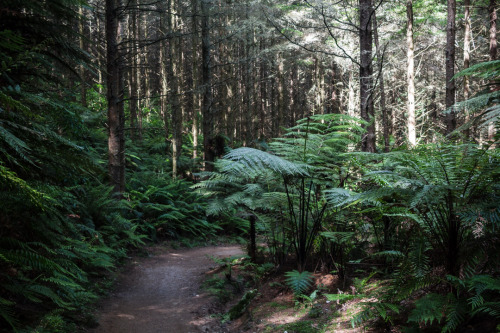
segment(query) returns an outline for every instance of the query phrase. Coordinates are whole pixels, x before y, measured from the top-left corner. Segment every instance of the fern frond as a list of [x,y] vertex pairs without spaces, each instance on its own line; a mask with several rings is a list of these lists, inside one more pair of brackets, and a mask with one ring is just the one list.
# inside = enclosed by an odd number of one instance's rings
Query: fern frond
[[296,296],[301,295],[305,292],[312,286],[313,280],[313,273],[306,271],[301,272],[294,270],[285,273],[287,285],[291,288]]
[[[241,172],[245,173],[245,170],[260,170],[268,168],[284,176],[308,176],[308,169],[307,165],[291,162],[274,155],[256,149],[245,147],[232,150],[224,156],[225,159],[237,162],[242,165]],[[221,170],[224,172],[228,170],[229,166],[227,166]]]
[[439,323],[443,320],[446,309],[448,305],[448,298],[442,295],[433,293],[429,293],[415,302],[416,307],[410,314],[408,318],[408,322],[422,323],[427,324],[432,324],[435,320]]

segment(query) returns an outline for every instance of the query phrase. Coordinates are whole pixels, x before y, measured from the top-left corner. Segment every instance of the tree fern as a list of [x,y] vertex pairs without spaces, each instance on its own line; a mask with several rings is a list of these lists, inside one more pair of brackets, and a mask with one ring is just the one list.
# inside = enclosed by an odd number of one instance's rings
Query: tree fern
[[[286,176],[308,176],[308,168],[306,164],[302,164],[291,162],[274,155],[256,149],[245,147],[232,150],[224,156],[225,159],[237,162],[241,165],[240,172],[246,173],[246,170],[256,171],[268,168],[281,175]],[[221,169],[222,173],[226,171],[230,168],[234,168],[234,165],[228,166]]]
[[445,311],[448,304],[448,298],[442,295],[433,293],[429,293],[420,299],[415,302],[416,307],[410,314],[408,318],[408,322],[414,322],[418,323],[431,324],[435,321],[439,323],[443,320]]
[[500,67],[500,61],[495,60],[493,61],[485,62],[476,64],[456,74],[455,77],[469,76],[481,78],[489,82],[483,90],[478,92],[475,96],[464,101],[455,104],[454,109],[458,111],[467,110],[468,113],[476,113],[469,123],[462,128],[467,128],[471,126],[475,123],[480,123],[481,128],[491,123],[497,123],[500,118],[500,107],[496,103],[500,97],[500,91],[495,88],[499,85]]
[[300,272],[296,270],[294,270],[285,273],[287,285],[291,288],[296,296],[302,295],[312,286],[313,280],[313,275],[311,272],[305,271]]
[[393,318],[394,314],[399,314],[400,310],[398,306],[394,304],[385,302],[379,302],[368,301],[359,303],[362,308],[360,312],[355,315],[351,320],[351,324],[353,328],[361,324],[370,320],[379,318],[388,323],[393,323]]

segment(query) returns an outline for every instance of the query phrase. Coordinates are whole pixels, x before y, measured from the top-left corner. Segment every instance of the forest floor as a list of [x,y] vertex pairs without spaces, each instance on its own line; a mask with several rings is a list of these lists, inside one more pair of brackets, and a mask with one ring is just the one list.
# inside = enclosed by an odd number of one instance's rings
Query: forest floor
[[117,279],[117,284],[114,291],[99,304],[98,315],[99,327],[88,331],[94,333],[154,333],[158,332],[165,333],[226,332],[213,314],[220,311],[213,297],[199,289],[206,277],[205,273],[217,266],[210,257],[223,258],[243,254],[240,246],[214,246],[189,249],[182,249],[174,250],[159,246],[146,249],[150,257],[134,257],[122,271]]
[[[173,249],[162,246],[156,246],[145,249],[149,256],[136,256],[131,259],[118,276],[115,288],[98,306],[98,327],[87,332],[94,333],[157,333],[195,333],[199,332],[216,333],[241,332],[298,332],[302,333],[315,332],[361,332],[363,329],[351,329],[349,320],[354,308],[330,304],[324,300],[314,306],[320,316],[311,318],[311,307],[306,305],[297,306],[292,293],[285,285],[284,277],[280,274],[269,279],[260,287],[258,294],[242,317],[231,322],[221,324],[221,316],[240,298],[241,294],[232,295],[232,300],[224,305],[202,288],[203,282],[221,272],[221,266],[215,262],[213,258],[223,259],[244,254],[240,246],[213,246],[190,249]],[[336,290],[338,286],[337,276],[316,274],[315,281],[316,288]],[[235,266],[233,276],[239,275],[239,269]]]

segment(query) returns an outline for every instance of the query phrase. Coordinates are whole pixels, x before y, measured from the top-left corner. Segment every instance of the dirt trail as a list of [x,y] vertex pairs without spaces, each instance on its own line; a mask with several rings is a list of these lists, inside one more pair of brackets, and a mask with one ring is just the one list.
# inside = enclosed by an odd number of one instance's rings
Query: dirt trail
[[209,316],[210,305],[213,300],[207,295],[202,293],[200,286],[206,272],[216,265],[208,256],[227,257],[242,254],[242,250],[237,246],[219,246],[190,249],[173,250],[161,253],[149,258],[135,258],[132,264],[124,270],[119,279],[116,291],[106,300],[102,304],[99,317],[99,327],[90,332],[97,333],[154,333],[158,332],[169,333],[224,332]]

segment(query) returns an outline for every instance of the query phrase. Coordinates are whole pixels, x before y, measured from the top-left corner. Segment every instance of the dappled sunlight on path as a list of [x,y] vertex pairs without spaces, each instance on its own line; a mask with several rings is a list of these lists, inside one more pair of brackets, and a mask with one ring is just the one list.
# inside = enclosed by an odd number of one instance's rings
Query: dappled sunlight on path
[[204,273],[216,264],[208,256],[225,257],[243,254],[239,246],[220,246],[189,249],[173,250],[169,253],[162,253],[150,258],[138,258],[124,270],[119,279],[116,291],[102,304],[99,317],[100,326],[90,332],[97,333],[133,332],[148,333],[224,332],[212,327],[206,312],[211,302],[210,296],[200,293],[200,285],[204,278]]

